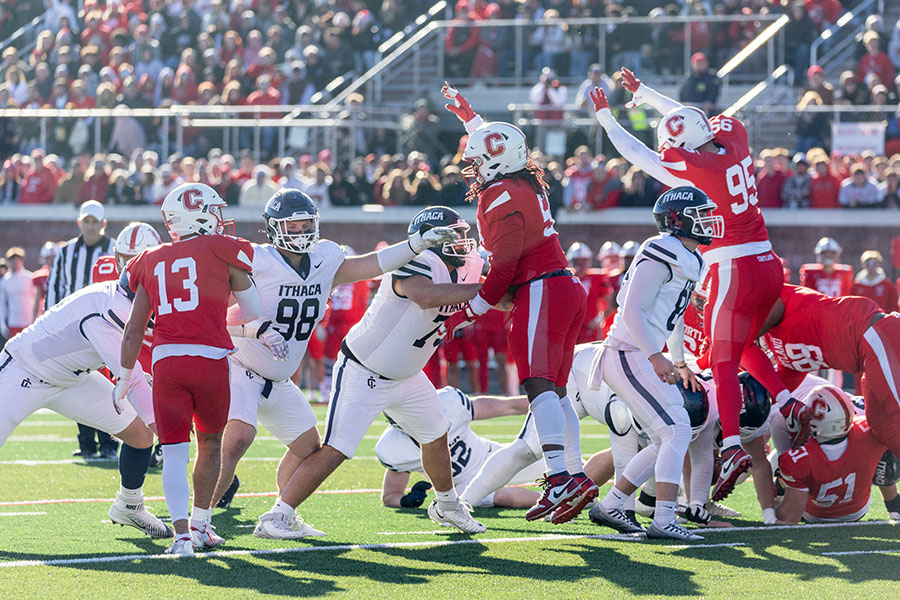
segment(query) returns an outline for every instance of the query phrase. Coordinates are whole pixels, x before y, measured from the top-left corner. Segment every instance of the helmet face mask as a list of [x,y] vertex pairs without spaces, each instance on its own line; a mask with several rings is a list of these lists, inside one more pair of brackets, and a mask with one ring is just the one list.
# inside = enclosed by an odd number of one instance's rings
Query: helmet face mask
[[[312,199],[304,193],[298,190],[289,188],[280,191],[270,198],[263,214],[266,228],[265,232],[270,242],[277,248],[287,251],[301,254],[313,252],[317,247],[319,240],[319,220],[318,209]],[[292,226],[293,223],[311,223],[311,226]]]
[[526,136],[516,127],[508,123],[500,122],[490,122],[484,124],[469,136],[462,158],[470,163],[461,172],[468,181],[481,185],[488,183],[504,175],[520,171],[526,167],[528,157]]
[[408,235],[423,233],[435,227],[448,227],[457,231],[459,238],[452,242],[447,242],[438,247],[429,248],[429,251],[436,253],[446,264],[457,268],[464,265],[467,258],[475,253],[477,244],[475,239],[467,236],[470,226],[455,210],[444,206],[432,206],[422,210],[411,220],[408,229]]
[[670,189],[660,196],[654,207],[653,211],[659,232],[667,232],[682,238],[694,239],[704,246],[712,243],[713,239],[718,239],[724,237],[724,218],[720,215],[710,214],[718,207],[705,193],[696,188],[687,186]]
[[462,220],[456,224],[450,226],[450,228],[456,230],[459,235],[458,239],[452,242],[445,242],[442,246],[442,254],[445,256],[460,258],[464,259],[471,255],[475,252],[477,245],[476,240],[467,236],[470,227],[467,222]]

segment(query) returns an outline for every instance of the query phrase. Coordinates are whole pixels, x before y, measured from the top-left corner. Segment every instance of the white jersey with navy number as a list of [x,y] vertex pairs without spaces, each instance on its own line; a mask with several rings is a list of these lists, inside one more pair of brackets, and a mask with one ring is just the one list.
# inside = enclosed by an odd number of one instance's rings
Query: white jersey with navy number
[[[463,485],[474,477],[492,452],[499,448],[500,444],[479,436],[471,429],[470,424],[474,418],[474,409],[470,400],[463,392],[456,388],[448,386],[437,391],[442,409],[450,424],[448,439],[455,486]],[[389,469],[400,472],[424,472],[419,448],[415,441],[396,425],[392,424],[383,433],[376,444],[376,454],[380,461]]]
[[232,337],[237,352],[230,358],[240,365],[271,381],[282,381],[288,379],[298,368],[305,354],[309,339],[318,323],[325,315],[327,301],[332,289],[334,278],[345,257],[340,245],[328,240],[321,240],[312,253],[303,254],[300,266],[295,269],[276,247],[268,244],[262,245],[253,244],[252,278],[258,291],[261,305],[260,321],[271,321],[273,327],[288,341],[289,355],[286,361],[275,360],[270,350],[257,339],[244,337]]
[[97,349],[83,332],[83,323],[89,319],[101,319],[121,332],[118,324],[127,319],[131,309],[131,301],[115,281],[90,285],[68,296],[45,313],[30,326],[7,343],[5,350],[29,372],[49,384],[64,387],[79,384],[87,374],[104,366],[109,366],[114,373],[118,373],[121,337],[117,337],[120,346],[116,347],[113,341],[107,341],[110,347]]
[[434,284],[467,283],[478,283],[483,261],[479,256],[469,256],[463,266],[451,272],[443,261],[435,252],[425,251],[406,265],[382,278],[379,289],[361,320],[347,334],[345,342],[357,360],[368,369],[386,378],[396,380],[409,378],[421,371],[442,341],[437,332],[444,320],[463,307],[455,305],[429,309],[423,309],[407,298],[398,294],[393,285],[395,280],[419,276],[428,277]]
[[[646,327],[649,331],[656,351],[661,351],[676,325],[680,323],[695,285],[700,278],[704,263],[700,252],[690,252],[680,240],[669,234],[662,234],[648,239],[639,247],[632,264],[624,278],[617,296],[618,305],[624,306],[629,296],[637,293],[643,303],[648,309]],[[668,278],[658,289],[631,290],[634,271],[647,261],[663,264],[668,270]],[[622,344],[633,347],[639,347],[620,308],[609,331],[610,345],[621,348]]]

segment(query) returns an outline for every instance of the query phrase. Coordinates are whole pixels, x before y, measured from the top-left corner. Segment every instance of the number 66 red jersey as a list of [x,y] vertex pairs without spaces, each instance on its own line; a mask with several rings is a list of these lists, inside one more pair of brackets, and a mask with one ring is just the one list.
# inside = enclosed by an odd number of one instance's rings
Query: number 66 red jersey
[[155,316],[153,348],[169,344],[202,346],[230,350],[234,348],[226,327],[226,315],[231,291],[229,265],[250,272],[252,268],[253,249],[249,241],[224,235],[200,235],[194,237],[161,245],[143,252],[129,262],[126,269],[129,287],[136,292],[139,284],[143,285],[149,296]]

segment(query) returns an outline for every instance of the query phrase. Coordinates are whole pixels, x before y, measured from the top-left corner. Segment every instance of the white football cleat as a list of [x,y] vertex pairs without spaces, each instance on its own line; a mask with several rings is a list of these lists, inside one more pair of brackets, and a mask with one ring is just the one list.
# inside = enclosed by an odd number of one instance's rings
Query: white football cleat
[[693,533],[679,524],[675,520],[660,528],[654,521],[647,530],[647,537],[653,539],[672,539],[684,541],[701,541],[706,538]]
[[271,511],[264,514],[259,518],[259,522],[254,531],[254,536],[262,538],[277,539],[300,539],[306,537],[318,537],[327,536],[325,532],[318,530],[306,523],[295,515],[288,515],[283,513]]
[[704,505],[704,507],[711,516],[723,518],[739,518],[743,515],[738,511],[719,503],[711,501],[707,501]]
[[481,523],[473,518],[470,513],[471,508],[461,503],[457,503],[456,507],[450,510],[441,510],[438,506],[438,501],[434,500],[429,507],[427,512],[432,521],[446,527],[455,527],[465,533],[482,533],[486,531],[486,527]]
[[590,520],[597,525],[610,527],[623,534],[645,533],[645,530],[636,519],[633,512],[620,509],[616,509],[606,510],[601,503],[597,503],[589,513]]
[[171,538],[174,534],[172,529],[158,518],[146,510],[143,503],[129,504],[118,497],[107,513],[113,523],[138,529],[147,535],[154,538]]
[[193,548],[198,549],[208,549],[225,543],[225,539],[216,534],[213,527],[210,522],[206,522],[201,530],[190,526],[190,532]]
[[164,551],[165,554],[192,557],[196,556],[195,555],[191,538],[180,538],[175,541],[172,546],[171,546]]

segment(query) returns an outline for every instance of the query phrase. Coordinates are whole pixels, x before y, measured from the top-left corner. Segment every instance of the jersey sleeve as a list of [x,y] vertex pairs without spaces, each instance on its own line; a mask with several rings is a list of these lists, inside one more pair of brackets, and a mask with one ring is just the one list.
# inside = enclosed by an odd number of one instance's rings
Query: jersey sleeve
[[507,292],[514,278],[523,249],[525,237],[525,225],[523,215],[518,212],[512,212],[501,219],[487,220],[487,233],[491,240],[491,268],[478,295],[491,306],[495,306]]
[[129,261],[125,269],[120,277],[120,284],[132,294],[136,293],[139,286],[142,282],[146,260],[146,250],[136,257]]
[[225,236],[210,237],[216,241],[211,244],[212,252],[220,259],[227,264],[248,272],[252,272],[252,268],[254,250],[250,242],[241,238]]
[[453,387],[448,386],[438,391],[441,401],[443,410],[451,425],[451,429],[461,426],[467,425],[473,421],[474,417],[474,408],[472,403],[468,396],[460,390]]
[[398,472],[410,472],[422,470],[420,450],[414,441],[398,427],[390,424],[376,443],[375,449],[377,458],[388,469]]
[[809,491],[810,485],[811,466],[810,463],[811,459],[805,446],[782,454],[779,458],[779,469],[785,485],[799,491]]
[[440,261],[436,254],[427,250],[408,263],[392,273],[393,277],[397,279],[404,279],[415,276],[422,276],[427,278],[433,280],[435,275],[437,266],[436,261]]

